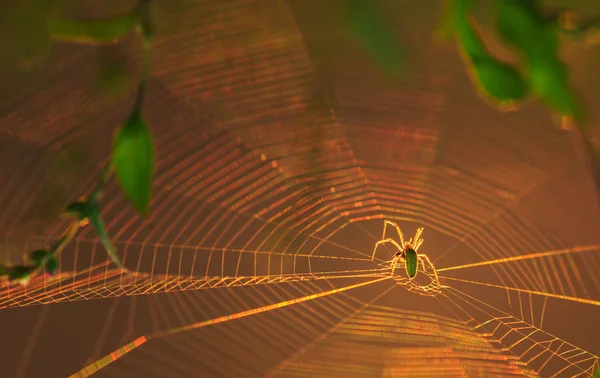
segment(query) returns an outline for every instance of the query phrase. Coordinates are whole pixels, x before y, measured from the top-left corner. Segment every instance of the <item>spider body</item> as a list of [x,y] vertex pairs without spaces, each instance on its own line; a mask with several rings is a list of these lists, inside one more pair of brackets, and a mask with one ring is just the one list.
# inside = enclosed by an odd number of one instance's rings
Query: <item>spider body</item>
[[[382,239],[375,244],[372,259],[375,259],[375,255],[379,246],[383,244],[391,243],[397,250],[391,262],[391,273],[393,276],[398,263],[404,264],[407,276],[411,280],[415,278],[418,272],[419,261],[421,258],[417,252],[423,241],[420,237],[423,231],[422,227],[417,230],[414,237],[405,242],[402,233],[398,225],[393,222],[385,220],[384,223],[384,227]],[[395,228],[398,234],[399,242],[389,237],[386,238],[387,230],[388,225]]]
[[409,246],[408,246],[405,251],[405,257],[404,257],[407,276],[411,279],[415,278],[417,274],[418,265],[417,252]]

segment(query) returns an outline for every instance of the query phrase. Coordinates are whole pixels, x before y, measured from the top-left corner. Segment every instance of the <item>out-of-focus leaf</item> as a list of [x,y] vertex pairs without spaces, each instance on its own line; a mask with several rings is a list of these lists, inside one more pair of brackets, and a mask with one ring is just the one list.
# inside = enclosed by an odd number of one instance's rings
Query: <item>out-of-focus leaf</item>
[[444,13],[441,24],[436,29],[434,34],[442,41],[447,41],[453,39],[457,32],[457,27],[463,21],[465,14],[471,10],[473,4],[473,0],[446,0]]
[[138,7],[139,23],[139,28],[140,32],[144,39],[145,43],[149,44],[154,40],[156,31],[154,20],[155,18],[155,0],[145,0],[141,1]]
[[579,99],[572,89],[570,85],[566,66],[558,60],[552,60],[550,59],[545,61],[541,60],[531,65],[531,70],[530,75],[533,88],[538,96],[556,113],[573,119],[576,123],[581,125],[583,121],[583,110]]
[[66,208],[63,213],[66,216],[70,218],[79,220],[83,220],[88,217],[88,213],[89,211],[87,203],[83,202],[74,202],[69,204],[68,204]]
[[369,53],[371,58],[375,60],[378,66],[388,74],[393,74],[401,72],[404,69],[405,61],[402,44],[398,40],[385,21],[380,9],[369,1],[359,0],[345,0],[344,4],[345,16],[346,22],[350,30],[360,43],[365,51]]
[[525,98],[528,92],[527,88],[527,84],[517,69],[508,64],[492,59],[487,59],[473,58],[471,68],[471,76],[474,76],[476,85],[479,89],[480,95],[490,101],[493,106],[503,110],[514,106]]
[[454,0],[447,13],[443,28],[445,33],[454,33],[462,53],[470,69],[471,77],[479,91],[480,95],[497,107],[504,109],[508,106],[513,106],[524,99],[528,93],[528,86],[519,71],[514,67],[493,57],[473,27],[469,18],[469,13],[472,0]]
[[47,260],[45,267],[46,273],[50,274],[50,275],[54,274],[57,270],[59,265],[58,259],[54,256]]
[[561,115],[570,117],[579,122],[582,118],[582,108],[570,85],[566,66],[559,58],[559,42],[556,24],[543,15],[539,2],[535,0],[497,0],[497,14],[496,29],[501,39],[517,50],[523,58],[532,90],[539,97],[555,112]]
[[148,209],[151,198],[151,189],[155,160],[155,152],[154,145],[149,128],[147,124],[139,112],[135,110],[118,132],[114,140],[112,162],[114,166],[116,176],[124,193],[134,206],[138,212],[145,216],[148,212]]
[[4,264],[0,264],[0,276],[4,276],[8,275],[10,271],[10,267]]
[[18,265],[10,268],[8,274],[9,280],[18,282],[24,285],[28,283],[31,277],[30,276],[35,267],[26,266]]
[[497,30],[504,41],[509,44],[519,52],[525,64],[533,92],[538,97],[556,114],[573,123],[578,129],[571,134],[580,139],[578,146],[585,157],[597,190],[600,196],[600,158],[598,152],[591,142],[589,130],[586,123],[582,104],[572,87],[568,75],[567,68],[560,58],[560,49],[558,34],[559,28],[556,21],[545,16],[542,12],[539,0],[497,0]]
[[[44,65],[50,56],[51,45],[45,25],[50,16],[61,4],[64,0],[3,0],[0,15],[0,46],[2,46],[2,59],[0,63],[0,73],[4,74],[3,80],[12,80],[15,73],[14,69],[25,71],[29,71],[40,68]],[[8,85],[9,89],[15,90],[13,85]],[[18,85],[23,85],[20,81]]]
[[93,211],[90,213],[88,218],[92,227],[96,233],[110,258],[114,263],[117,267],[121,268],[122,264],[113,245],[107,232],[99,211],[99,207],[95,206]]
[[38,250],[35,250],[31,252],[27,255],[27,260],[33,264],[39,266],[49,253],[49,251],[42,249]]
[[124,15],[103,19],[88,20],[84,21],[54,19],[50,21],[49,28],[52,40],[61,42],[78,44],[97,45],[113,44],[117,42],[125,36],[133,27],[137,18],[137,12],[132,11]]

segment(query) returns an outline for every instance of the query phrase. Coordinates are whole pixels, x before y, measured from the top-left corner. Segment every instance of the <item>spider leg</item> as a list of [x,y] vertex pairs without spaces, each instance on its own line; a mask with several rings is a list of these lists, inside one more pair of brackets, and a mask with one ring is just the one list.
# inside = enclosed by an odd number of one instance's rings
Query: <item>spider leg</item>
[[424,229],[425,228],[421,227],[417,229],[417,230],[414,237],[414,242],[413,249],[417,252],[419,247],[420,247],[424,240],[422,239],[420,239]]
[[403,234],[398,225],[394,222],[385,219],[384,224],[382,239],[386,238],[387,228],[388,225],[394,227],[396,230],[398,234],[400,242],[401,247],[402,246],[401,250],[404,248],[405,244]]
[[378,241],[375,245],[374,250],[372,256],[372,260],[376,259],[375,258],[375,255],[379,246],[386,243],[391,243],[400,251],[402,251],[402,249],[400,245],[393,239],[392,238],[388,238]]
[[426,254],[421,254],[418,256],[418,260],[420,260],[424,270],[426,270],[425,261],[427,262],[433,273],[436,282],[439,283],[439,279],[436,268],[435,268],[433,264],[429,258]]
[[391,269],[391,276],[393,276],[397,265],[398,259],[399,258],[395,258],[393,261]]

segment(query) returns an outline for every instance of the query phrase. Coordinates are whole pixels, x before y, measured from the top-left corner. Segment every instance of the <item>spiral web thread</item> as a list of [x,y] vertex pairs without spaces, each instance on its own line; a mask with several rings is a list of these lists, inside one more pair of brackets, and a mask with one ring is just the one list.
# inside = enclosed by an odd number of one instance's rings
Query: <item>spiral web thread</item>
[[[105,220],[126,269],[116,270],[88,228],[61,254],[61,268],[57,276],[36,278],[26,287],[1,284],[0,308],[6,308],[169,292],[168,296],[153,300],[149,315],[157,326],[105,357],[95,356],[73,377],[100,376],[198,376],[199,371],[227,376],[366,376],[425,376],[456,377],[481,375],[565,377],[590,376],[599,358],[543,328],[552,302],[566,308],[578,304],[595,309],[600,302],[598,238],[588,231],[599,225],[584,198],[592,198],[584,172],[557,130],[492,120],[493,114],[464,105],[469,100],[436,93],[447,68],[420,67],[413,75],[427,81],[399,91],[368,83],[376,79],[331,71],[340,62],[316,60],[313,50],[325,44],[317,32],[305,28],[300,7],[240,1],[201,4],[187,0],[162,8],[166,33],[157,42],[147,114],[154,131],[159,159],[150,221],[139,219],[111,183],[102,201]],[[72,132],[81,111],[90,116],[88,140],[97,146],[83,171],[98,171],[111,134],[110,126],[119,122],[125,108],[115,100],[97,104],[71,88],[85,73],[68,83],[49,81],[52,91],[36,91],[3,116],[1,127],[4,183],[0,201],[6,204],[0,223],[7,231],[41,216],[35,201],[28,207],[15,206],[27,198],[51,198],[56,191],[45,191],[33,177],[44,177],[64,138],[80,141],[83,136]],[[406,233],[425,226],[423,247],[440,279],[435,295],[422,290],[431,274],[420,266],[418,281],[407,280],[400,268],[392,278],[388,264],[396,250],[385,249],[372,260],[371,253],[385,219],[397,222]],[[4,234],[6,256],[11,259],[59,235],[65,224],[55,221],[42,236],[25,235],[22,245],[10,245],[14,233]],[[94,57],[75,52],[58,70],[57,78]],[[417,51],[420,61],[446,62],[447,52]],[[32,105],[41,110],[46,123],[23,116]],[[491,125],[474,133],[469,122],[485,116]],[[436,311],[416,311],[418,297],[435,306]],[[94,184],[92,174],[75,191],[82,194]],[[379,300],[396,297],[395,306],[381,305]],[[569,225],[561,221],[563,212],[569,213]],[[228,340],[227,348],[210,340]],[[212,110],[210,118],[196,104]],[[201,44],[196,37],[211,35]]]

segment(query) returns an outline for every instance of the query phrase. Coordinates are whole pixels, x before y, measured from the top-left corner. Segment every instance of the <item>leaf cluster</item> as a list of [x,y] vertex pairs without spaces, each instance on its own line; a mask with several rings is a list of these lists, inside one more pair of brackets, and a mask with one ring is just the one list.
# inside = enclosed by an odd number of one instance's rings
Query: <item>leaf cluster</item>
[[51,251],[44,249],[31,251],[27,256],[23,264],[13,265],[0,264],[0,276],[6,276],[9,280],[20,283],[24,285],[28,283],[33,274],[38,271],[43,270],[48,274],[52,275],[58,268],[59,263],[57,258]]
[[574,24],[571,10],[552,13],[543,11],[540,0],[495,0],[495,31],[499,41],[518,54],[519,59],[518,64],[511,64],[498,59],[489,52],[476,28],[476,21],[472,14],[474,0],[450,0],[446,14],[438,33],[445,39],[454,38],[457,43],[469,70],[470,76],[481,97],[501,111],[516,110],[520,104],[529,99],[539,99],[555,115],[561,118],[564,130],[576,126],[577,139],[582,140],[575,146],[582,151],[597,187],[600,202],[600,154],[593,145],[583,109],[582,101],[574,90],[570,81],[567,67],[561,59],[560,38],[561,34],[591,43],[595,41],[590,36],[598,33],[600,23],[596,20]]
[[143,50],[142,65],[135,104],[129,116],[116,130],[112,148],[112,155],[95,188],[89,196],[80,201],[70,203],[62,214],[70,220],[70,224],[60,239],[49,248],[36,250],[26,255],[22,265],[0,265],[0,276],[4,276],[13,281],[25,284],[38,272],[42,270],[50,274],[54,273],[59,267],[58,255],[74,237],[80,228],[90,224],[116,267],[122,268],[122,264],[106,230],[101,214],[99,199],[106,183],[114,173],[124,195],[141,215],[147,216],[151,198],[151,190],[155,160],[155,151],[153,139],[148,125],[143,115],[143,103],[148,76],[150,47],[154,37],[154,0],[139,0],[138,4],[130,11],[125,14],[110,18],[83,21],[55,19],[51,20],[49,26],[52,40],[56,42],[90,45],[99,45],[117,43],[121,40],[134,28],[143,39]]

